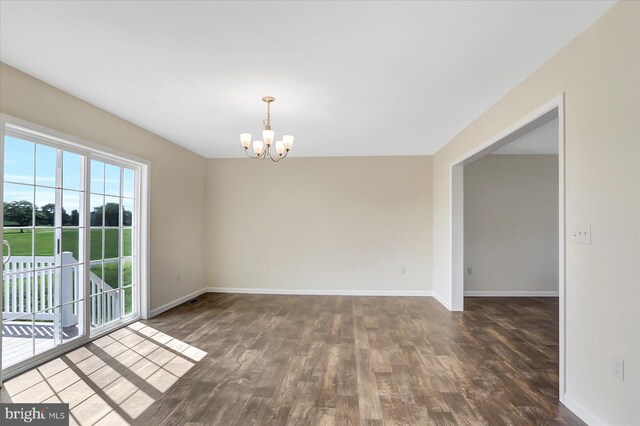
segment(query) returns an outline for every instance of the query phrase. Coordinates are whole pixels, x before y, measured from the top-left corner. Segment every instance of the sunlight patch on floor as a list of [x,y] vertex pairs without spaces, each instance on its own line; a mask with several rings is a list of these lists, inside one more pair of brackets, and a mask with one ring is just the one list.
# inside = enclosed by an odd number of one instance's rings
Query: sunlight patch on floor
[[89,344],[57,358],[4,383],[0,398],[1,402],[25,403],[58,402],[69,403],[71,413],[70,424],[91,425],[105,424],[110,425],[128,424],[147,410],[162,394],[166,392],[199,361],[206,356],[206,352],[141,323],[137,322],[98,339]]

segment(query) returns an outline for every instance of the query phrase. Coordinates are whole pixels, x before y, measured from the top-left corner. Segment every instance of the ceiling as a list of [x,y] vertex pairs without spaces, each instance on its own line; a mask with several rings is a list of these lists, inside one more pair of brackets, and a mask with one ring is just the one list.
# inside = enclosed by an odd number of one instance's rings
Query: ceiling
[[531,155],[559,154],[558,133],[558,116],[541,124],[495,151],[491,154]]
[[242,2],[166,1],[88,2],[66,1],[22,2],[0,1],[0,60],[206,157],[242,157],[238,133],[251,131],[257,139],[265,110],[260,98],[270,94],[278,99],[272,106],[272,123],[277,138],[283,134],[295,135],[293,156],[431,155],[577,35],[616,2],[574,1],[370,2]]

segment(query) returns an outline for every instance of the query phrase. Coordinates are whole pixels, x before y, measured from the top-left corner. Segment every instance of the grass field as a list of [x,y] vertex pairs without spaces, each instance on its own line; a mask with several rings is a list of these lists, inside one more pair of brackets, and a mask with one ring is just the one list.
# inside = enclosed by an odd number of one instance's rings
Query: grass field
[[[91,229],[90,244],[90,256],[91,260],[118,258],[119,232],[118,228],[105,228],[104,257],[102,251],[102,229]],[[24,229],[22,233],[18,229],[4,227],[4,239],[9,242],[13,256],[32,256],[32,229]],[[51,229],[35,229],[35,256],[53,256],[55,251],[55,230]],[[62,251],[69,251],[73,253],[74,258],[78,259],[78,243],[79,229],[62,229]],[[123,256],[131,256],[131,228],[123,228]],[[4,256],[8,251],[4,246]]]

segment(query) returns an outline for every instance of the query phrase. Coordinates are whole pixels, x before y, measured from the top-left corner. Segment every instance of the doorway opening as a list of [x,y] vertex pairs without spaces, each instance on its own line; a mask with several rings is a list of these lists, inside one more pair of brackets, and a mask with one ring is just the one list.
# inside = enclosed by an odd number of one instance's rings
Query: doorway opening
[[[558,297],[559,398],[562,403],[564,398],[565,344],[565,280],[564,276],[565,264],[564,173],[564,125],[563,94],[536,110],[500,134],[490,139],[478,149],[471,152],[451,163],[451,307],[453,311],[464,311],[465,291],[467,296],[531,296],[536,295]],[[548,224],[547,231],[552,228],[557,238],[552,253],[557,258],[549,260],[549,253],[540,253],[541,245],[549,249],[549,240],[534,249],[529,244],[521,245],[522,251],[532,250],[538,260],[545,259],[545,264],[534,266],[528,272],[543,269],[538,275],[534,274],[532,280],[540,280],[540,276],[556,275],[533,290],[524,287],[532,285],[525,283],[519,288],[505,288],[505,283],[494,283],[499,276],[508,277],[509,267],[523,265],[504,264],[510,260],[500,258],[500,253],[486,253],[481,246],[466,247],[465,210],[465,170],[476,177],[482,173],[482,169],[501,166],[505,159],[498,155],[513,153],[517,141],[525,140],[527,135],[534,134],[544,128],[548,134],[555,135],[553,142],[553,155],[558,155],[552,160],[546,159],[545,167],[555,174],[555,195],[557,203],[548,205],[555,209],[555,226]],[[509,238],[509,233],[499,236],[491,234],[490,226],[498,226],[502,232],[510,227],[505,225],[504,218],[497,217],[485,217],[485,222],[468,223],[471,233],[488,235],[492,238]],[[476,208],[480,205],[486,215],[500,203],[494,200],[492,205],[481,206],[486,200],[474,200],[472,207]],[[497,275],[486,273],[485,265],[495,273],[497,269],[501,269]],[[500,173],[494,170],[493,179],[499,179]],[[481,262],[483,266],[471,265],[469,261]],[[530,211],[525,208],[520,214],[526,216]],[[526,194],[519,194],[520,199],[526,199]],[[510,225],[520,226],[515,219]],[[520,146],[516,151],[521,151],[528,148]],[[513,281],[518,279],[518,275],[510,277]],[[509,167],[524,167],[522,164]],[[534,148],[540,150],[540,145]],[[507,185],[502,181],[501,186]],[[513,228],[510,233],[513,237]]]

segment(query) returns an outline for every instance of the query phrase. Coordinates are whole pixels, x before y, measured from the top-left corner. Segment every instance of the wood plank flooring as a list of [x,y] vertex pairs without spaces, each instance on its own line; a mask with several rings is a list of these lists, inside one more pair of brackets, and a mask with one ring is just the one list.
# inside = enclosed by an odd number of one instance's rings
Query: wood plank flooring
[[553,298],[467,298],[465,313],[450,313],[431,297],[391,297],[291,296],[226,294],[204,294],[198,304],[184,304],[153,319],[123,329],[4,384],[1,401],[70,401],[74,423],[87,424],[192,425],[326,425],[583,424],[558,401],[558,300]]

